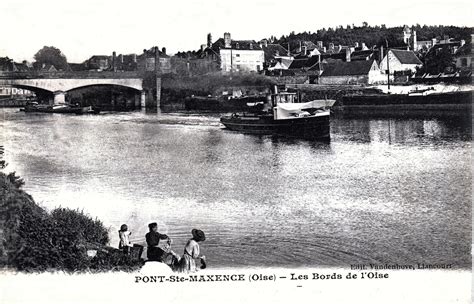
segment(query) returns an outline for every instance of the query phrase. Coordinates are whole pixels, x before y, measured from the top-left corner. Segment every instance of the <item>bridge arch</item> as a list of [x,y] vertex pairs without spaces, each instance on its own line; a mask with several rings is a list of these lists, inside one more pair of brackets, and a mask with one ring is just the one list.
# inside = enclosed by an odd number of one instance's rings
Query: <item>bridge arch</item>
[[106,87],[110,87],[123,88],[133,90],[137,92],[141,92],[142,90],[143,89],[136,86],[120,84],[113,84],[103,83],[100,83],[96,84],[87,84],[75,87],[70,89],[64,92],[71,92],[71,91],[83,89],[96,87],[101,88]]

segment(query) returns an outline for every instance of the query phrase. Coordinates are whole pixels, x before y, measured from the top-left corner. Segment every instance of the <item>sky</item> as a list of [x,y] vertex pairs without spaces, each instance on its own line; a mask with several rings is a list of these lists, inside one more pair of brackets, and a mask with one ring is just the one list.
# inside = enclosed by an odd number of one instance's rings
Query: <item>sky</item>
[[207,0],[203,1],[187,0],[62,0],[0,0],[0,56],[7,56],[17,61],[27,60],[31,61],[35,53],[44,46],[55,46],[65,54],[69,62],[82,62],[92,55],[110,55],[114,50],[118,54],[141,53],[143,49],[154,46],[165,47],[169,53],[199,49],[200,45],[206,42],[207,33],[211,33],[215,41],[226,32],[230,32],[233,39],[251,39],[258,40],[272,36],[288,35],[291,31],[300,32],[307,31],[316,32],[318,29],[350,24],[360,25],[365,21],[372,25],[399,26],[405,24],[473,26],[472,9],[472,1],[468,0],[378,0],[350,1],[346,0],[330,1],[302,0],[293,1],[267,0]]

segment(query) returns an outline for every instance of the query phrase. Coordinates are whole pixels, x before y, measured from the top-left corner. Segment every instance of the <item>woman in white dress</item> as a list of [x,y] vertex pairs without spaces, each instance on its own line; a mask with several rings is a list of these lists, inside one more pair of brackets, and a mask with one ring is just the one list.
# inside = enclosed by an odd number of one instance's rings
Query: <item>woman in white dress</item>
[[177,271],[186,273],[191,272],[195,272],[197,271],[195,259],[200,258],[202,264],[201,268],[205,268],[205,257],[200,255],[200,251],[199,242],[205,241],[205,235],[203,231],[198,229],[193,229],[192,234],[193,238],[189,239],[184,249],[184,253],[175,269]]

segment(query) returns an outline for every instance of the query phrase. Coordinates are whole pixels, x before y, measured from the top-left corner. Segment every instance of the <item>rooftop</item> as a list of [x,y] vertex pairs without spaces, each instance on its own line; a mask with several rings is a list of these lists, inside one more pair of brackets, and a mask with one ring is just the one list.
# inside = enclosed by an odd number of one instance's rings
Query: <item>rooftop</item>
[[373,65],[375,60],[366,60],[366,61],[336,62],[332,64],[328,64],[324,69],[322,76],[344,76],[367,75],[371,69]]
[[392,49],[389,51],[391,51],[400,62],[400,63],[405,64],[422,64],[422,63],[418,58],[413,51],[401,50]]

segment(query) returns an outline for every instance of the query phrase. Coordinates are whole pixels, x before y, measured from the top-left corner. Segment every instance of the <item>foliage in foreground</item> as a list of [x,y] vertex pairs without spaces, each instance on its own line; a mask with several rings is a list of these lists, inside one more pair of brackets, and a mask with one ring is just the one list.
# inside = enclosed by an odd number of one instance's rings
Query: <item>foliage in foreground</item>
[[[61,270],[69,272],[121,270],[133,270],[140,266],[141,262],[132,260],[117,249],[106,246],[109,241],[108,231],[98,219],[92,219],[81,211],[62,208],[56,209],[49,213],[35,203],[32,197],[19,188],[6,174],[0,172],[0,267],[28,272],[52,270]],[[87,251],[92,249],[98,252],[94,259],[88,256]]]

